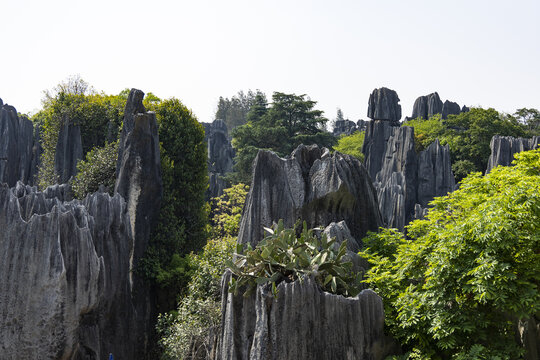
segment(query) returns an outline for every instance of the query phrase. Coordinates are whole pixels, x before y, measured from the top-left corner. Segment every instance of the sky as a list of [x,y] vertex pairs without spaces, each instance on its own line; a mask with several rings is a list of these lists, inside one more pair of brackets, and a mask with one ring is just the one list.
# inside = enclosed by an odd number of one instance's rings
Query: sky
[[330,120],[334,118],[339,107],[350,120],[366,119],[368,99],[372,90],[384,86],[397,91],[404,116],[410,116],[416,97],[437,91],[443,101],[447,99],[462,105],[488,107],[510,113],[521,107],[540,108],[540,1],[536,0],[458,0],[454,1],[342,0],[325,1],[289,0],[189,0],[164,1],[114,0],[19,0],[3,2],[1,7],[0,98],[24,114],[39,111],[44,91],[77,74],[99,91],[114,95],[126,88],[137,88],[163,98],[176,97],[192,110],[201,122],[213,121],[219,97],[231,97],[241,90],[260,89],[270,97],[274,91],[308,95]]

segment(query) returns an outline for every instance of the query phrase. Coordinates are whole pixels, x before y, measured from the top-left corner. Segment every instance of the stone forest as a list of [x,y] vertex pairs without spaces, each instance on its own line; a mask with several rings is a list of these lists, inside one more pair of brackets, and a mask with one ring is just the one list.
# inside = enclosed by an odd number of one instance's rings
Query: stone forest
[[540,111],[523,108],[511,114],[441,100],[437,92],[416,98],[411,116],[402,117],[399,95],[389,88],[377,88],[369,95],[367,119],[348,120],[339,109],[336,118],[330,122],[307,96],[274,92],[270,101],[264,93],[251,91],[220,99],[213,123],[199,123],[186,104],[132,88],[114,96],[89,90],[81,79],[71,80],[47,94],[40,111],[29,117],[0,101],[0,359],[506,359],[540,359],[540,149]]

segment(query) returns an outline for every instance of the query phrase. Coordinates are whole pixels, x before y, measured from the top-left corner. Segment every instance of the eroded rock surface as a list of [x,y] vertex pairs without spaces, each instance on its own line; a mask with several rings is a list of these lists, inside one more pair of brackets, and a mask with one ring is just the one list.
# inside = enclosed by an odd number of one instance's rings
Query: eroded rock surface
[[38,159],[34,153],[34,130],[32,122],[24,117],[19,117],[15,108],[12,106],[5,104],[0,100],[0,183],[6,183],[13,188],[18,180],[26,184],[33,184],[34,178],[37,172],[37,165]]
[[491,140],[490,146],[491,150],[491,154],[488,163],[486,173],[488,173],[495,167],[500,165],[503,166],[510,166],[514,158],[515,154],[522,151],[526,151],[538,148],[540,144],[540,136],[536,136],[531,138],[516,138],[509,136],[503,136],[495,135]]
[[[406,225],[419,214],[423,213],[423,209],[434,197],[445,195],[454,189],[455,181],[451,168],[450,155],[448,146],[441,146],[437,140],[418,155],[415,151],[414,128],[405,126],[392,126],[388,121],[372,121],[367,127],[363,150],[365,157],[365,164],[376,188],[380,211],[385,225],[403,230]],[[417,208],[416,204],[420,204],[420,209]]]
[[364,290],[356,297],[348,298],[323,292],[311,278],[289,283],[281,282],[277,287],[279,295],[275,299],[268,287],[259,285],[254,294],[246,298],[240,294],[236,296],[228,292],[228,285],[231,275],[228,271],[222,281],[222,326],[216,359],[222,360],[259,359],[351,359],[383,359],[389,352],[389,343],[383,332],[384,320],[383,304],[381,298],[371,290]]
[[77,162],[83,158],[82,142],[81,137],[80,126],[74,124],[67,116],[63,118],[58,137],[55,154],[55,172],[58,174],[60,183],[67,183],[71,177],[75,176],[77,172]]
[[211,123],[203,123],[205,130],[205,140],[207,144],[208,152],[208,158],[209,188],[206,195],[207,199],[223,195],[223,190],[227,187],[227,183],[222,177],[233,170],[233,160],[235,153],[230,141],[226,124],[223,120],[218,119]]
[[437,92],[425,96],[421,96],[416,99],[413,106],[412,119],[420,118],[427,119],[436,114],[442,112],[443,104]]
[[250,242],[254,247],[263,237],[263,226],[269,226],[283,218],[285,227],[292,227],[298,219],[305,220],[309,227],[326,226],[331,223],[345,220],[353,237],[360,241],[369,230],[376,231],[382,223],[378,208],[376,194],[370,179],[363,165],[354,157],[337,152],[330,156],[328,149],[314,145],[308,146],[301,145],[287,158],[281,158],[272,152],[260,150],[254,162],[253,179],[246,202],[239,232],[239,243]]
[[400,100],[396,92],[393,90],[383,87],[384,88],[374,89],[370,96],[368,106],[368,117],[374,120],[385,120],[397,124],[401,118],[402,114],[401,111],[401,105],[398,104]]
[[[0,186],[0,315],[0,347],[2,359],[104,359],[111,353],[118,359],[138,359],[144,357],[149,347],[155,313],[150,289],[135,273],[137,262],[148,245],[150,231],[158,213],[162,190],[159,157],[159,142],[155,117],[152,113],[132,113],[132,122],[124,127],[122,157],[119,163],[116,194],[112,197],[102,191],[89,195],[82,201],[70,199],[69,185],[55,185],[42,192],[19,182],[16,187]],[[125,111],[139,106],[128,101]]]

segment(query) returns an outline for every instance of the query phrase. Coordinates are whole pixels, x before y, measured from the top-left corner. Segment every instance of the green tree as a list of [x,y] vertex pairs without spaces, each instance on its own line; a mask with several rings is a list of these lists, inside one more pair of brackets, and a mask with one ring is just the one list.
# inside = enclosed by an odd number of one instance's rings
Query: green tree
[[226,268],[226,261],[232,258],[236,243],[242,210],[247,192],[247,186],[243,184],[239,184],[225,190],[223,195],[215,199],[211,218],[212,230],[212,237],[207,243],[200,254],[193,253],[188,256],[191,269],[191,278],[187,287],[187,292],[178,305],[177,311],[160,315],[157,328],[161,338],[159,342],[162,348],[164,359],[208,359],[208,353],[212,347],[220,325],[221,315],[221,278]]
[[499,135],[519,137],[525,135],[525,128],[515,117],[502,115],[493,109],[472,108],[469,112],[465,112],[458,115],[449,115],[448,119],[444,120],[438,114],[426,120],[421,118],[407,121],[404,125],[415,127],[415,145],[418,152],[424,149],[438,137],[442,145],[449,144],[453,164],[452,168],[456,178],[460,180],[472,171],[485,171],[491,151],[490,146],[491,138],[495,135]]
[[64,120],[80,126],[83,151],[83,156],[95,147],[102,147],[107,142],[113,142],[117,140],[118,132],[122,122],[125,100],[120,95],[114,96],[96,92],[83,80],[78,77],[72,77],[56,86],[52,91],[46,91],[43,101],[43,109],[32,118],[35,125],[40,127],[40,133],[43,151],[41,158],[38,177],[39,187],[44,188],[57,182],[59,176],[55,173],[54,164],[55,152],[61,125]]
[[72,184],[72,190],[75,197],[80,199],[84,198],[87,194],[97,191],[102,184],[111,195],[114,189],[116,177],[116,169],[118,150],[118,140],[110,143],[106,143],[103,147],[96,147],[87,153],[85,160],[80,161],[77,165],[78,172]]
[[272,106],[268,107],[265,96],[257,96],[248,115],[248,123],[233,130],[233,146],[237,152],[235,170],[238,181],[249,182],[251,177],[251,169],[253,161],[259,149],[265,149],[274,151],[281,156],[285,156],[291,153],[298,145],[303,144],[307,145],[314,144],[330,147],[334,144],[335,140],[333,136],[324,130],[327,119],[322,116],[323,112],[314,109],[316,102],[306,98],[306,95],[287,94],[276,92],[272,96],[273,101]]
[[240,91],[230,99],[221,97],[219,99],[215,117],[215,119],[220,119],[225,122],[229,131],[238,126],[245,124],[247,120],[247,115],[257,96],[266,96],[259,90],[253,91],[249,89],[247,93]]
[[532,108],[522,108],[517,110],[513,115],[517,120],[521,124],[525,125],[528,131],[526,136],[540,136],[540,111],[536,109]]
[[435,199],[426,219],[413,221],[408,228],[409,240],[395,230],[386,230],[365,240],[368,249],[363,253],[374,265],[367,275],[367,281],[384,299],[386,323],[394,336],[401,340],[405,347],[431,359],[482,359],[486,358],[519,359],[521,350],[515,340],[512,320],[527,319],[540,313],[540,223],[538,219],[540,212],[540,150],[518,153],[513,167],[498,167],[485,177],[475,172],[463,180],[460,189],[444,197]]
[[334,146],[334,150],[342,153],[351,155],[357,158],[361,161],[365,160],[364,159],[364,155],[362,152],[362,147],[364,142],[365,132],[363,131],[357,131],[352,134],[347,136],[341,136],[338,140],[337,144]]
[[185,288],[189,279],[189,264],[184,255],[201,249],[205,242],[207,217],[204,194],[208,185],[206,153],[206,146],[204,140],[204,129],[189,109],[175,98],[153,104],[149,109],[155,111],[159,127],[160,148],[163,184],[163,196],[158,223],[145,258],[142,262],[141,269],[147,277],[158,285],[160,306],[166,311],[172,309],[181,293]]

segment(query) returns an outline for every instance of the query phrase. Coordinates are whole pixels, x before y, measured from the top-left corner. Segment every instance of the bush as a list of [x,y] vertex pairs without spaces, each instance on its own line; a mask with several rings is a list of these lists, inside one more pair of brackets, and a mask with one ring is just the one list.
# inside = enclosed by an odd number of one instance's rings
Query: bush
[[[361,282],[362,274],[355,274],[352,270],[352,262],[346,260],[347,244],[345,240],[337,249],[334,245],[335,239],[328,240],[324,233],[319,239],[314,233],[312,229],[308,230],[304,221],[301,234],[297,238],[295,229],[284,229],[283,222],[282,220],[272,229],[264,228],[270,234],[258,244],[256,248],[252,249],[250,244],[245,248],[238,246],[237,260],[227,262],[228,266],[236,276],[232,278],[229,290],[236,294],[238,290],[247,287],[244,296],[248,295],[260,284],[272,284],[273,296],[277,296],[277,284],[282,281],[289,282],[299,280],[306,276],[313,276],[318,285],[325,291],[346,296],[356,296],[362,289]],[[241,254],[245,251],[245,255]]]
[[361,161],[365,160],[364,159],[364,154],[362,153],[362,149],[364,141],[365,133],[364,131],[357,131],[351,135],[347,136],[341,136],[338,140],[337,144],[334,146],[334,150],[342,153],[351,155],[357,158]]
[[215,237],[207,242],[201,254],[192,253],[186,257],[190,267],[190,277],[186,294],[179,303],[177,311],[161,315],[158,322],[157,329],[161,338],[159,342],[163,350],[163,359],[205,359],[208,352],[214,345],[215,337],[219,328],[221,316],[221,278],[226,268],[226,261],[232,258],[239,226],[240,216],[247,192],[247,185],[239,184],[229,189],[225,189],[224,194],[214,200],[215,205],[211,222],[215,226],[211,232]]
[[413,221],[408,227],[409,240],[396,231],[384,231],[368,240],[369,248],[360,255],[369,258],[374,265],[367,275],[367,282],[383,297],[385,308],[385,321],[392,333],[409,349],[428,358],[458,359],[483,358],[518,359],[523,351],[514,339],[514,321],[527,319],[540,311],[540,182],[540,150],[517,153],[514,167],[498,167],[484,177],[476,172],[464,179],[459,189],[448,195],[434,200],[426,219]]
[[102,184],[112,196],[116,178],[116,170],[118,150],[118,140],[110,143],[106,143],[104,147],[97,147],[88,152],[85,160],[81,160],[77,165],[77,174],[72,184],[72,190],[75,197],[81,199],[85,197],[87,193],[92,193],[98,190]]

